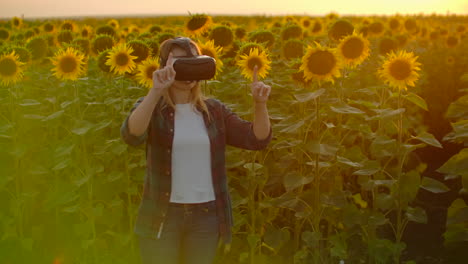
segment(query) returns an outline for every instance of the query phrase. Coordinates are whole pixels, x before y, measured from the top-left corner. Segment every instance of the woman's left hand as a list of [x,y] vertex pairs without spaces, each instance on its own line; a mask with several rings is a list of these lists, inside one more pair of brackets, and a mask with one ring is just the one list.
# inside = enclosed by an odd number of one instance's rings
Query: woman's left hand
[[266,103],[268,99],[271,90],[271,86],[267,85],[260,81],[258,81],[258,74],[257,76],[258,67],[254,65],[253,76],[253,81],[251,84],[251,90],[255,103]]

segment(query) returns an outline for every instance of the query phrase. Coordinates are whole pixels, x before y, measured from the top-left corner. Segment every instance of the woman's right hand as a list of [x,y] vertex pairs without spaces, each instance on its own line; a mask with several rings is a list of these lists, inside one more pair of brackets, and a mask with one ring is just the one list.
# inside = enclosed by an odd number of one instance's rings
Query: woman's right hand
[[165,89],[166,89],[172,85],[175,79],[176,73],[173,67],[174,59],[171,51],[168,57],[165,68],[159,69],[153,72],[153,89],[160,93]]

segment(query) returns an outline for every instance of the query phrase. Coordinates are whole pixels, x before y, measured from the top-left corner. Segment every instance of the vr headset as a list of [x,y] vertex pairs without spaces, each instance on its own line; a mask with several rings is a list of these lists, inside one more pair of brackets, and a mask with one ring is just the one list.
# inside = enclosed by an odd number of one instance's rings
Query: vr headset
[[[173,67],[176,73],[175,80],[183,81],[200,80],[207,80],[213,78],[216,72],[216,63],[215,59],[209,56],[203,55],[199,55],[193,54],[190,45],[190,39],[185,37],[178,37],[171,40],[172,41],[171,45],[176,45],[183,49],[187,52],[188,56],[176,58],[174,62]],[[162,68],[166,65],[167,57],[164,61],[160,57],[160,64]]]

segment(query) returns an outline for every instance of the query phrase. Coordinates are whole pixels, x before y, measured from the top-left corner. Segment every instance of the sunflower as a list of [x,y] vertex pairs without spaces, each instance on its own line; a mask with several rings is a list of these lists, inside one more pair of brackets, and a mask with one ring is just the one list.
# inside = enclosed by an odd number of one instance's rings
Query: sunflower
[[394,38],[388,37],[384,37],[380,39],[378,44],[379,52],[381,55],[385,55],[391,51],[395,50],[398,48],[398,44],[396,40]]
[[272,31],[268,30],[258,30],[249,33],[249,37],[248,38],[250,42],[263,43],[265,47],[266,47],[269,49],[273,47],[275,40],[275,36]]
[[0,40],[2,40],[7,41],[10,37],[10,33],[7,29],[3,28],[0,28]]
[[445,43],[448,48],[453,48],[457,46],[459,42],[458,38],[455,36],[449,36],[447,37],[446,38],[446,39]]
[[50,22],[46,22],[46,23],[42,25],[44,32],[51,33],[55,31],[55,27],[54,24],[53,24]]
[[321,19],[320,21],[317,17],[313,22],[313,25],[311,25],[310,30],[311,34],[314,35],[319,35],[323,32],[324,26],[322,24]]
[[109,51],[108,59],[106,62],[107,65],[111,66],[113,72],[119,74],[123,74],[126,72],[130,72],[134,69],[136,65],[134,60],[138,57],[136,56],[132,56],[133,49],[125,44],[127,43],[122,43],[122,44],[114,46],[110,52]]
[[20,61],[19,60],[19,56],[13,51],[9,54],[5,54],[0,56],[0,80],[3,85],[8,86],[9,84],[13,84],[19,81],[23,76],[23,70],[22,65],[25,64]]
[[131,55],[136,56],[135,63],[140,63],[140,62],[145,60],[150,56],[150,52],[151,52],[150,48],[144,41],[135,39],[128,42],[127,43],[128,46],[133,49],[133,52],[131,52]]
[[239,60],[238,60],[237,64],[242,70],[242,75],[251,80],[253,80],[253,71],[255,64],[258,67],[257,72],[259,77],[264,78],[267,74],[268,70],[270,69],[270,65],[271,61],[269,60],[265,51],[259,52],[257,48],[253,48],[248,55],[241,55]]
[[354,34],[344,37],[341,41],[338,46],[338,53],[343,60],[344,64],[345,64],[353,68],[364,61],[369,55],[369,41],[360,34]]
[[23,19],[16,17],[15,15],[11,20],[12,27],[17,29],[21,27],[23,24]]
[[62,49],[57,52],[52,60],[53,65],[56,67],[51,70],[56,72],[53,74],[58,78],[62,79],[75,80],[84,72],[85,59],[83,54],[71,47],[68,47],[66,50]]
[[110,49],[107,49],[103,51],[99,53],[99,54],[97,57],[97,64],[100,69],[104,72],[107,73],[111,73],[111,69],[110,66],[105,64],[107,60],[107,56],[109,55]]
[[401,27],[401,23],[399,18],[398,17],[394,17],[389,20],[388,25],[391,31],[395,32],[399,31],[400,27]]
[[377,37],[383,35],[385,28],[383,24],[379,21],[378,21],[371,23],[368,28],[368,34],[374,37]]
[[204,14],[193,14],[187,22],[185,26],[185,28],[186,32],[190,35],[200,35],[207,31],[211,25],[212,24],[212,20],[211,16]]
[[322,47],[319,43],[315,42],[316,47],[308,46],[305,54],[302,58],[302,64],[300,70],[304,71],[304,75],[306,80],[310,80],[314,79],[319,81],[329,81],[334,83],[334,77],[340,77],[341,62],[339,58],[336,54],[336,49]]
[[149,30],[150,33],[155,34],[162,32],[162,27],[159,25],[154,25],[150,27]]
[[149,89],[152,87],[153,83],[152,76],[153,78],[153,72],[157,70],[159,67],[158,59],[154,57],[149,57],[140,64],[139,64],[137,68],[138,70],[138,74],[137,72],[136,77],[140,84]]
[[14,54],[18,56],[18,61],[24,63],[23,68],[24,69],[30,65],[32,58],[32,54],[30,50],[26,47],[17,45],[12,45],[7,47],[0,53],[5,54],[10,53],[13,51],[16,53]]
[[281,32],[281,40],[284,41],[291,39],[302,39],[303,33],[302,27],[296,24],[292,24],[283,28]]
[[234,29],[235,33],[235,37],[239,40],[241,40],[245,37],[246,33],[246,29],[242,27],[238,27]]
[[115,29],[119,29],[119,22],[115,19],[110,19],[106,24],[111,26]]
[[301,63],[300,59],[293,59],[291,63],[289,67],[289,68],[293,70],[290,75],[291,79],[295,82],[299,83],[305,86],[309,86],[311,81],[305,79],[304,72],[301,70],[299,70]]
[[226,48],[230,46],[234,40],[234,34],[231,28],[227,26],[223,25],[218,25],[212,29],[209,35],[209,39],[214,40],[215,45],[217,46],[226,47]]
[[288,60],[296,58],[301,58],[304,54],[304,45],[302,41],[295,39],[288,39],[282,46],[282,53],[285,59]]
[[30,39],[26,44],[26,49],[27,47],[30,51],[32,55],[32,59],[35,60],[39,60],[47,56],[48,49],[48,45],[47,41],[44,37],[40,36]]
[[93,29],[92,27],[88,25],[84,25],[82,28],[80,33],[82,37],[87,38],[91,38],[93,33]]
[[218,46],[215,46],[213,40],[211,40],[199,45],[200,50],[202,55],[206,55],[212,57],[216,60],[216,75],[218,75],[218,73],[222,72],[223,63],[219,56],[221,53],[223,48]]
[[418,26],[416,21],[415,19],[410,17],[405,20],[403,25],[404,25],[405,30],[409,33],[411,33],[417,30]]
[[338,41],[342,38],[353,33],[354,29],[354,27],[349,21],[344,19],[340,19],[335,22],[331,25],[329,30],[328,33],[329,38],[334,41]]
[[71,43],[74,38],[73,32],[69,30],[61,30],[57,35],[57,42],[63,47],[64,44],[67,43]]
[[419,76],[420,75],[416,72],[420,70],[419,66],[422,65],[416,61],[417,57],[411,52],[400,51],[396,53],[392,51],[387,56],[387,58],[382,65],[382,66],[377,72],[379,77],[386,83],[390,86],[396,88],[406,90],[408,86],[414,86],[414,82],[418,80]]
[[311,24],[311,19],[308,17],[303,17],[302,19],[301,17],[300,24],[304,29],[309,29],[312,23]]
[[68,30],[72,32],[76,32],[78,27],[76,23],[74,21],[70,20],[66,20],[61,24],[60,29],[63,30]]
[[94,53],[95,54],[99,54],[103,51],[107,49],[111,49],[114,45],[115,40],[114,39],[114,38],[106,34],[99,34],[92,40],[91,45],[91,49]]

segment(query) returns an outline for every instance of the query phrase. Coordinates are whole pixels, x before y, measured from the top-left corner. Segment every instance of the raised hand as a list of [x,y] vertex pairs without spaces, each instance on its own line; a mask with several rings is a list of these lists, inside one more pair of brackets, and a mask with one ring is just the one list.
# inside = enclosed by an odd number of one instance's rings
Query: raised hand
[[173,84],[175,79],[176,73],[173,67],[173,66],[175,60],[173,57],[172,52],[171,52],[168,57],[165,67],[161,69],[159,69],[153,72],[153,89],[158,90],[158,92],[161,92],[169,87]]
[[271,90],[271,86],[267,85],[260,81],[258,81],[258,69],[257,65],[255,65],[253,71],[253,81],[251,84],[251,90],[255,103],[266,103],[268,99]]

